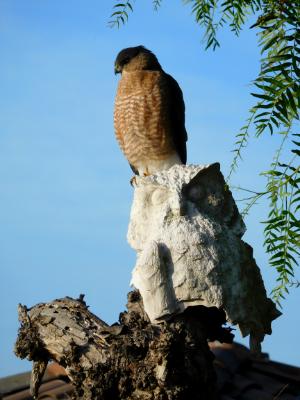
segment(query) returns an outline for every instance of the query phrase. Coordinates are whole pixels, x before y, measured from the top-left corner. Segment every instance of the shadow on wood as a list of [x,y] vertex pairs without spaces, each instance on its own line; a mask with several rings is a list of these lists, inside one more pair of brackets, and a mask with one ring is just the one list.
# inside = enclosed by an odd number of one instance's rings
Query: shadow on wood
[[31,382],[31,392],[36,399],[39,386],[48,361],[54,360],[64,367],[75,388],[75,398],[87,400],[148,399],[170,400],[191,399],[213,400],[215,396],[215,373],[213,367],[213,356],[209,349],[207,339],[232,342],[231,329],[222,327],[225,323],[225,313],[214,307],[195,306],[187,309],[181,314],[159,324],[151,324],[145,312],[139,292],[135,291],[128,294],[128,311],[120,314],[119,322],[110,326],[89,311],[82,296],[76,300],[68,297],[44,304],[39,304],[30,309],[19,305],[19,318],[21,325],[15,347],[16,356],[34,361]]

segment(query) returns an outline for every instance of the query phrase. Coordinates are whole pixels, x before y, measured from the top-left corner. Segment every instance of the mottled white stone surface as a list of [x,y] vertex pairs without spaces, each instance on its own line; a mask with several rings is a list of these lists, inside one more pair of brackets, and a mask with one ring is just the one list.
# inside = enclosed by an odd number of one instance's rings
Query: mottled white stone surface
[[260,272],[252,255],[252,248],[240,239],[245,231],[245,226],[235,204],[230,191],[227,189],[218,163],[210,165],[200,166],[175,165],[168,170],[146,177],[136,177],[133,201],[128,232],[128,241],[137,253],[137,260],[132,275],[132,285],[140,290],[146,312],[152,322],[158,322],[184,310],[187,306],[202,305],[224,309],[229,323],[238,325],[243,336],[251,334],[252,347],[256,348],[266,333],[271,334],[271,321],[280,315],[273,302],[267,298]]

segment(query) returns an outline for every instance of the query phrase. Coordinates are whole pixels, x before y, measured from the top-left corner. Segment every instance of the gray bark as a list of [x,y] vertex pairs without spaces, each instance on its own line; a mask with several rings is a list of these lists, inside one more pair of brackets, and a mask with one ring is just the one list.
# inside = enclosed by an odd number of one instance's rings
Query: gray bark
[[213,368],[213,357],[208,348],[207,338],[230,342],[232,338],[230,329],[221,327],[225,322],[225,313],[215,308],[208,308],[201,306],[195,306],[158,325],[152,324],[145,312],[139,292],[135,291],[128,294],[128,311],[120,314],[119,323],[110,326],[90,312],[82,298],[75,300],[68,297],[45,304],[39,304],[30,309],[20,305],[19,310],[20,327],[15,349],[16,355],[33,361],[33,367],[31,387],[33,396],[37,398],[39,385],[47,364],[50,360],[54,360],[64,367],[75,388],[74,399],[94,400],[161,399],[159,400],[202,399],[213,400],[215,396],[215,374]]

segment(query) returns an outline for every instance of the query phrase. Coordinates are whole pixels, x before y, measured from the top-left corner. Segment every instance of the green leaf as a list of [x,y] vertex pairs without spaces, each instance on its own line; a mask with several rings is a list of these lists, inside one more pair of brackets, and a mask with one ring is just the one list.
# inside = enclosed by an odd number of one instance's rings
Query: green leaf
[[125,7],[126,5],[123,3],[118,3],[114,5],[113,8]]
[[296,115],[298,115],[298,112],[293,95],[290,89],[288,88],[287,87],[286,93],[289,100],[289,103],[291,107],[295,114]]
[[[277,120],[282,122],[284,125],[288,125],[289,124],[289,120],[287,119],[281,114],[275,111],[273,111],[273,116],[277,118]],[[278,121],[277,123],[279,124]]]
[[[285,63],[281,63],[283,64],[273,66],[273,65],[268,67],[268,66],[262,69],[263,73],[266,74],[271,72],[272,73],[276,72],[277,71],[281,71],[283,74],[285,71],[285,69],[289,68],[292,64],[291,62],[287,62]],[[286,78],[288,77],[286,76],[285,76]]]
[[273,106],[273,104],[271,103],[267,104],[258,104],[255,106],[254,107],[255,111],[257,109],[265,109],[272,108]]
[[280,34],[276,35],[268,41],[267,42],[262,48],[261,51],[261,53],[263,53],[268,49],[274,44],[278,41],[278,39],[282,37],[282,36],[281,32]]
[[270,95],[261,94],[251,93],[252,96],[265,100],[273,102],[273,97],[269,96]]

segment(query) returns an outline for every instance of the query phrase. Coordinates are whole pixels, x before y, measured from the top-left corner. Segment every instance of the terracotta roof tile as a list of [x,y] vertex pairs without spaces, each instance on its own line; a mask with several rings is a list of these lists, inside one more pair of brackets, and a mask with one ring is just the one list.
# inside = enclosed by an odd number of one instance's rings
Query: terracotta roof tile
[[14,391],[19,391],[24,389],[29,386],[28,385],[30,380],[30,372],[27,372],[19,374],[0,379],[0,397],[1,399],[3,395],[7,393],[10,393]]
[[[39,393],[39,399],[71,399],[70,393],[72,393],[73,389],[72,385],[65,381],[68,381],[65,370],[59,365],[55,363],[52,363],[48,365]],[[30,372],[21,374],[10,377],[0,379],[0,398],[3,400],[33,400],[29,390],[30,380]]]
[[264,387],[264,390],[268,393],[274,396],[275,395],[282,389],[285,384],[283,380],[281,379],[279,380],[275,378],[269,376],[265,374],[262,374],[252,370],[248,370],[244,372],[244,376],[253,381],[254,381],[260,385],[260,387]]
[[287,365],[269,360],[267,355],[263,354],[262,358],[258,358],[252,355],[246,347],[238,344],[225,344],[211,343],[210,346],[216,358],[215,363],[215,367],[218,378],[218,386],[221,393],[221,400],[300,400],[300,368]]
[[268,394],[262,390],[255,389],[251,389],[246,391],[242,394],[241,395],[239,398],[245,400],[252,400],[256,399],[263,400],[272,400],[274,399],[273,396]]
[[[61,380],[55,379],[55,380],[42,384],[39,391],[39,399],[71,399],[71,394],[73,391],[73,387],[71,384]],[[30,394],[29,388],[9,395],[2,398],[4,400],[33,400]]]
[[58,381],[54,381],[52,382],[57,384],[52,388],[45,388],[41,387],[39,394],[39,399],[67,399],[71,399],[71,395],[73,391],[73,387],[72,384],[63,382],[63,385],[58,384]]

